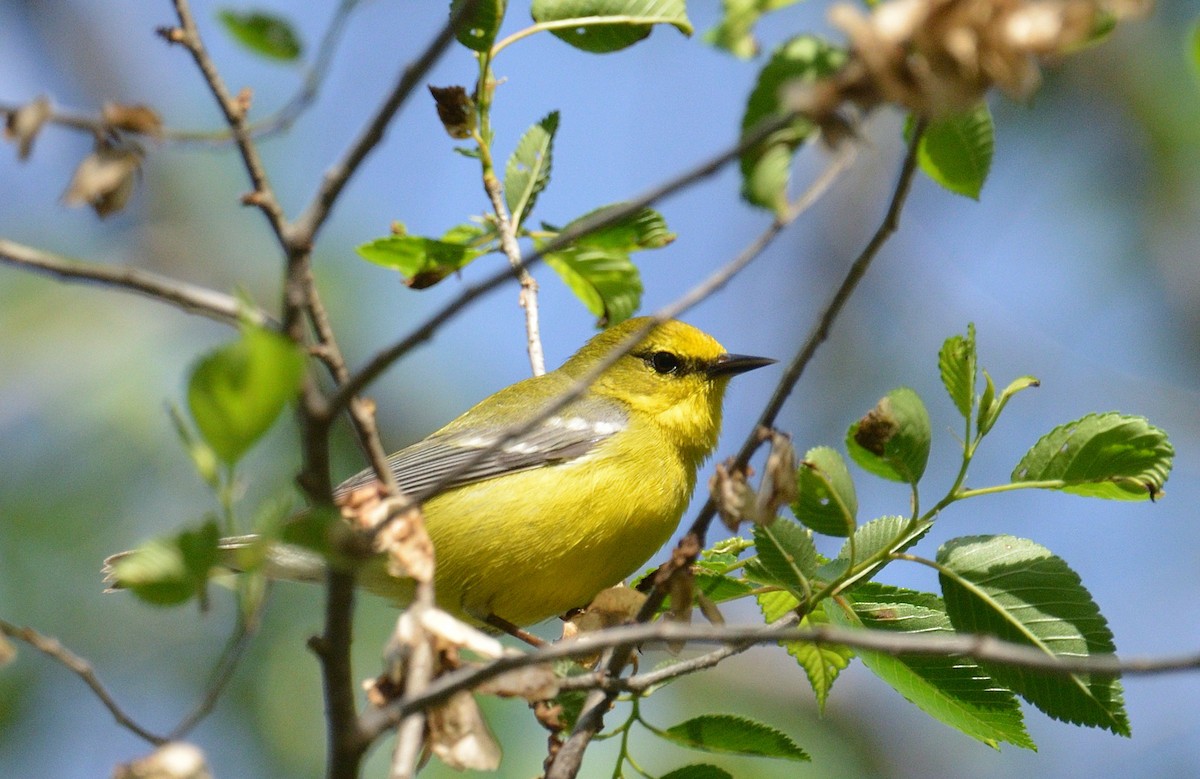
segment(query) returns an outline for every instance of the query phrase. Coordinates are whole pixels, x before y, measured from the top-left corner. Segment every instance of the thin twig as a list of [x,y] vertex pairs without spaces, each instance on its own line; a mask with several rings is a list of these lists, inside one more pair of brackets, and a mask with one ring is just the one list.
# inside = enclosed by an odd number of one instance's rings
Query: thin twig
[[226,86],[207,51],[199,34],[188,0],[173,0],[180,27],[159,31],[168,42],[181,44],[191,55],[215,99],[230,129],[252,184],[253,192],[242,197],[244,203],[257,206],[264,214],[276,235],[285,246],[285,215],[269,184],[261,158],[248,130],[246,119],[247,101],[233,96]]
[[[589,657],[604,649],[671,644],[716,644],[734,646],[799,642],[825,646],[840,646],[898,656],[968,657],[982,663],[1002,665],[1059,675],[1086,674],[1114,677],[1200,671],[1200,652],[1176,656],[1130,658],[1125,660],[1110,654],[1079,657],[1051,655],[1038,648],[980,635],[939,635],[834,627],[803,628],[788,626],[686,624],[666,621],[657,623],[620,626],[550,644],[521,655],[507,655],[480,666],[463,668],[437,678],[420,697],[396,699],[384,707],[363,712],[363,735],[372,739],[394,727],[396,722],[413,712],[441,704],[460,691],[473,689],[488,680],[518,669],[566,659]],[[598,687],[642,689],[664,678],[659,672],[652,672],[618,683],[604,680],[602,674],[590,677]]]
[[[656,202],[718,172],[722,167],[795,119],[790,115],[765,121],[749,132],[736,144],[691,168],[668,182],[618,206],[595,213],[522,258],[522,265],[528,269],[544,255],[566,247],[580,238],[623,220]],[[514,278],[511,269],[505,268],[475,285],[468,287],[401,340],[377,354],[334,394],[329,403],[329,414],[335,414],[396,361],[418,345],[431,338],[439,327],[473,302]]]
[[[431,580],[418,582],[414,601],[402,619],[407,620],[413,633],[405,666],[404,699],[417,699],[426,692],[434,676],[435,662],[433,647],[423,626],[422,617],[426,611],[435,607]],[[400,719],[396,727],[396,741],[391,768],[391,779],[411,779],[417,772],[425,745],[426,719],[425,710],[413,710]]]
[[255,631],[252,626],[258,624],[266,605],[267,598],[263,596],[259,601],[253,613],[246,616],[239,615],[235,629],[227,641],[217,662],[214,666],[205,693],[190,712],[174,727],[167,738],[172,741],[182,739],[211,712],[230,681]]
[[66,281],[93,282],[137,293],[166,304],[228,324],[235,324],[244,320],[260,326],[277,327],[279,323],[269,314],[229,295],[143,270],[126,266],[112,266],[76,260],[0,238],[0,262],[51,275]]
[[0,620],[0,632],[14,639],[24,642],[57,661],[80,677],[112,715],[118,724],[157,747],[167,742],[167,738],[150,732],[139,725],[122,709],[96,676],[93,668],[89,662],[68,649],[57,639],[44,635],[29,627],[19,627],[4,620]]
[[513,224],[505,204],[500,183],[489,167],[483,175],[484,187],[493,206],[501,247],[520,283],[519,305],[524,310],[528,353],[533,375],[538,376],[545,374],[545,361],[540,332],[538,302],[538,285],[523,263]]
[[[351,11],[362,0],[341,0],[317,47],[317,54],[305,72],[298,91],[274,113],[247,125],[247,131],[252,138],[263,139],[288,130],[313,102],[327,73],[333,53],[344,31]],[[113,131],[112,124],[101,115],[75,110],[52,107],[46,118],[46,123],[102,135]],[[186,144],[190,143],[225,144],[233,140],[232,132],[227,128],[219,131],[191,130],[163,127],[153,134],[153,139]],[[21,105],[2,102],[0,106],[0,117],[6,117],[21,109]]]

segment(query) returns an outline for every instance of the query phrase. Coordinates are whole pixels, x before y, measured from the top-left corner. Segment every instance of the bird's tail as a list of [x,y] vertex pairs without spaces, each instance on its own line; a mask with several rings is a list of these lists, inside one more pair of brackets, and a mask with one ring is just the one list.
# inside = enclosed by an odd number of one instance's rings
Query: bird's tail
[[[267,546],[263,570],[270,579],[316,583],[324,581],[326,573],[326,562],[319,554],[299,546],[275,542]],[[222,538],[218,546],[220,554],[218,563],[210,574],[239,573],[238,552],[260,543],[260,537],[253,534]],[[107,593],[125,589],[118,573],[118,563],[134,554],[138,550],[127,550],[109,556],[103,561],[102,573]]]

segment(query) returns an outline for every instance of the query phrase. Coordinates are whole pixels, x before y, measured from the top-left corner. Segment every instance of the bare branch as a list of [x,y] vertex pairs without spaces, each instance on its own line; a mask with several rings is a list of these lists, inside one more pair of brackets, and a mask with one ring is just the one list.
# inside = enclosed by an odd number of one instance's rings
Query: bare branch
[[24,642],[57,661],[80,677],[113,716],[117,723],[148,742],[157,746],[167,743],[168,739],[150,732],[143,728],[124,712],[97,677],[90,663],[65,647],[56,639],[42,634],[29,627],[19,627],[0,618],[0,632],[14,639]]
[[[880,630],[829,627],[799,628],[788,624],[771,626],[686,624],[673,622],[621,626],[554,643],[520,655],[507,655],[480,666],[463,668],[436,679],[422,695],[394,700],[386,707],[365,712],[362,721],[364,738],[376,738],[409,713],[443,703],[457,692],[473,689],[486,681],[516,669],[563,660],[593,656],[601,650],[666,644],[719,644],[726,648],[790,642],[835,645],[899,656],[929,656],[968,657],[978,661],[1058,674],[1091,674],[1109,676],[1155,675],[1200,670],[1200,652],[1176,656],[1130,658],[1122,661],[1117,655],[1095,655],[1084,657],[1058,657],[1027,645],[1006,642],[990,636],[909,634]],[[618,683],[601,674],[582,677],[594,684],[566,685],[575,688],[588,687],[641,690],[672,675],[681,675],[697,668],[681,664],[679,673],[651,672]],[[716,652],[696,657],[697,665],[717,656]]]
[[538,376],[545,374],[545,361],[540,332],[538,304],[538,285],[523,263],[513,224],[505,204],[500,184],[492,171],[489,163],[483,177],[484,186],[491,202],[497,219],[497,226],[501,247],[520,283],[519,303],[525,313],[527,348],[533,375]]
[[228,640],[210,675],[209,681],[204,694],[194,707],[172,730],[168,737],[171,742],[182,739],[212,711],[233,676],[235,670],[249,644],[254,631],[252,626],[257,625],[261,617],[267,601],[264,596],[259,602],[253,613],[244,617],[240,613],[234,631]]
[[134,292],[166,304],[228,324],[236,324],[243,319],[260,326],[278,327],[278,322],[269,314],[229,295],[140,269],[123,266],[114,266],[83,262],[0,238],[0,262],[47,274],[66,281],[94,282]]
[[285,215],[269,184],[261,158],[250,136],[246,119],[249,99],[247,92],[236,97],[230,93],[209,55],[199,34],[188,0],[173,0],[181,27],[159,30],[160,35],[170,42],[182,45],[191,55],[218,104],[230,129],[254,189],[242,198],[244,203],[258,207],[266,216],[273,230],[283,245],[287,245]]

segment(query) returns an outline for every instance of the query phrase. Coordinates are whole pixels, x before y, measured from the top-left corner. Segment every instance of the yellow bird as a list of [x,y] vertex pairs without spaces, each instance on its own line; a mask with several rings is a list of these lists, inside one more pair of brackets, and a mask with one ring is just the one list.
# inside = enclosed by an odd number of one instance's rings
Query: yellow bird
[[[683,322],[669,321],[657,325],[636,348],[605,370],[583,395],[518,439],[492,451],[423,505],[426,526],[435,547],[435,596],[441,608],[477,623],[496,618],[523,627],[589,604],[598,592],[619,582],[637,570],[670,538],[691,498],[700,466],[716,448],[726,387],[731,376],[773,363],[772,359],[730,354],[712,337]],[[635,317],[598,334],[555,371],[518,382],[486,398],[440,430],[389,457],[389,464],[402,490],[410,496],[424,490],[556,399],[649,320]],[[280,545],[269,552],[268,574],[285,579],[320,580],[324,574],[323,561],[310,551]],[[380,564],[361,571],[361,584],[402,604],[411,599],[412,581],[388,577]],[[376,480],[369,469],[339,485],[338,496]],[[231,540],[250,544],[253,537]]]

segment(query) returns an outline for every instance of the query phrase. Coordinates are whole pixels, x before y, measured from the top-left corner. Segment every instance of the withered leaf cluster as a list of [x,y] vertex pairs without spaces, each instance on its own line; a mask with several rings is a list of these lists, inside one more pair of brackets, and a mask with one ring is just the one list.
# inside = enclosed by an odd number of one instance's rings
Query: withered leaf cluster
[[1027,98],[1040,84],[1040,67],[1082,47],[1112,27],[1118,19],[1147,13],[1153,0],[887,0],[865,13],[857,5],[837,4],[830,9],[829,20],[849,37],[850,60],[837,74],[823,80],[788,85],[783,101],[835,135],[847,122],[842,112],[849,106],[866,111],[886,102],[931,119],[965,111],[978,104],[993,86],[1015,99]]
[[70,206],[90,205],[101,219],[125,208],[134,189],[145,153],[135,137],[161,139],[163,132],[162,120],[154,110],[144,105],[109,103],[103,106],[99,119],[94,121],[71,117],[56,118],[50,100],[43,95],[6,113],[4,138],[16,144],[18,159],[26,161],[32,153],[35,141],[46,124],[53,121],[91,130],[96,135],[93,150],[79,163],[62,198],[64,204]]

